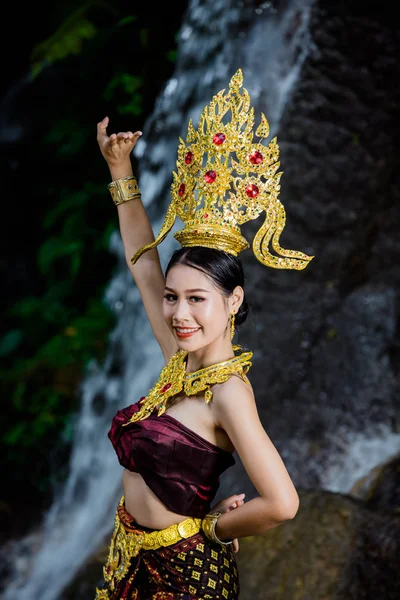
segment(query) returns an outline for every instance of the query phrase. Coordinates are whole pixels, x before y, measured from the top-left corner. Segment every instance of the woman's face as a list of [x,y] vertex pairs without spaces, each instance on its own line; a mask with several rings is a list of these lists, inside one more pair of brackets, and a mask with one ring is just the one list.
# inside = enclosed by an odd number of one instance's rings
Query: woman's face
[[226,298],[215,286],[211,278],[199,270],[185,265],[176,265],[170,269],[167,276],[163,304],[163,311],[164,317],[180,347],[188,351],[193,351],[211,343],[221,336],[229,335],[229,325],[231,306],[234,302],[234,297]]

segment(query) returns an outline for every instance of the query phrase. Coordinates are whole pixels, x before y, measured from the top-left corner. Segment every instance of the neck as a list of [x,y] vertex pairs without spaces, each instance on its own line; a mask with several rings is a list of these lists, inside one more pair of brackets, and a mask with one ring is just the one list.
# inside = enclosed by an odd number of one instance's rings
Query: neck
[[235,356],[232,346],[232,341],[228,338],[225,337],[215,341],[211,344],[188,353],[186,367],[186,372],[194,372],[198,370],[229,359]]

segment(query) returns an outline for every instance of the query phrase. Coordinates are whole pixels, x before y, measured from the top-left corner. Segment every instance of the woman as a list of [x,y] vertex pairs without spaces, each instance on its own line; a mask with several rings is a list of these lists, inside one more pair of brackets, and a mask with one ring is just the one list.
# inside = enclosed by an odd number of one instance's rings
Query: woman
[[[139,402],[118,412],[113,421],[109,436],[123,467],[123,496],[118,506],[108,560],[104,569],[105,587],[97,591],[96,599],[152,600],[205,598],[233,600],[239,598],[239,580],[234,553],[238,551],[240,537],[260,534],[295,516],[299,503],[298,495],[282,460],[260,422],[252,387],[247,375],[252,354],[232,345],[234,328],[245,320],[247,312],[243,286],[244,278],[238,253],[249,245],[240,234],[239,224],[265,210],[267,215],[255,252],[258,260],[275,268],[304,268],[312,257],[280,248],[278,241],[284,222],[284,209],[277,200],[279,181],[276,139],[267,147],[252,143],[248,135],[243,143],[243,124],[252,126],[247,91],[238,92],[243,79],[239,70],[231,80],[228,94],[219,93],[205,110],[197,134],[190,123],[188,137],[192,144],[188,150],[182,139],[179,150],[178,173],[174,175],[171,204],[159,236],[155,239],[132,171],[130,155],[141,135],[141,131],[107,134],[108,116],[98,123],[98,143],[109,168],[112,181],[108,188],[118,209],[120,228],[127,262],[140,293],[151,325],[164,357],[165,365],[155,386]],[[233,495],[209,508],[218,488],[220,474],[234,464],[233,451],[238,454],[259,496],[244,504],[244,494]],[[172,255],[164,277],[156,246],[171,230],[176,214],[185,222],[185,228],[175,236],[183,246]],[[233,149],[242,164],[247,161],[252,174],[235,163],[235,175],[242,173],[244,181],[235,180],[235,194],[221,204],[232,168],[226,157]],[[268,137],[267,124],[264,115],[256,135]],[[282,258],[270,255],[266,246],[273,235],[273,246]],[[229,125],[221,121],[229,108],[233,116]],[[241,210],[244,202],[247,210],[245,219]],[[206,166],[202,158],[205,152],[208,156]]]

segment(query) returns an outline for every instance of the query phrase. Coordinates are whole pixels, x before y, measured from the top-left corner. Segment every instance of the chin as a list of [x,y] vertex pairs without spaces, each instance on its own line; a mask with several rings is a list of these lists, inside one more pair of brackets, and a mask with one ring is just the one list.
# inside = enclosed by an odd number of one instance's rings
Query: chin
[[181,349],[192,352],[196,351],[204,347],[209,344],[205,344],[202,342],[191,340],[190,338],[186,339],[181,339],[177,338],[178,345]]
[[178,338],[178,346],[181,347],[186,350],[190,349],[190,351],[194,351],[199,349],[203,347],[203,344],[195,343],[193,343],[190,339],[184,340],[179,340]]

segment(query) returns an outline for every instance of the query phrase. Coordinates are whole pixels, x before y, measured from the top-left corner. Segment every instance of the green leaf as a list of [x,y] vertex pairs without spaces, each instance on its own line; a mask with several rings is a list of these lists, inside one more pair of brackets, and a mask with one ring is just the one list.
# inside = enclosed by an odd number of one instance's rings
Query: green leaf
[[135,116],[139,116],[143,113],[142,102],[142,97],[137,94],[135,94],[131,101],[127,104],[118,106],[117,110],[119,114],[131,114]]
[[19,422],[12,427],[9,431],[7,431],[3,437],[4,442],[9,445],[14,446],[20,443],[23,439],[25,435],[26,423],[24,422]]
[[117,26],[124,26],[132,23],[136,21],[137,19],[137,17],[133,15],[130,15],[123,18],[118,22]]
[[40,309],[41,304],[40,300],[36,297],[28,297],[22,299],[13,306],[10,310],[10,315],[15,316],[19,316],[25,319],[34,316]]
[[[49,275],[54,265],[59,259],[67,257],[73,257],[74,254],[82,251],[82,243],[79,241],[65,241],[60,238],[52,237],[45,241],[41,246],[38,253],[38,263],[40,270],[43,275]],[[70,275],[71,273],[71,266],[70,268]]]
[[37,45],[34,49],[31,55],[32,66],[31,69],[31,78],[34,79],[45,67],[65,58],[71,55],[78,55],[82,50],[83,42],[94,37],[97,32],[97,28],[84,14],[94,3],[88,2],[73,13],[55,32],[51,37]]
[[63,218],[65,214],[76,209],[78,209],[87,202],[88,196],[82,192],[79,192],[74,194],[68,195],[59,199],[57,203],[45,216],[43,223],[43,228],[48,229],[52,228],[60,218]]
[[19,412],[23,411],[25,409],[24,400],[24,395],[27,389],[27,385],[25,381],[21,382],[18,382],[12,396],[12,403],[15,409]]
[[117,73],[109,83],[103,93],[103,97],[107,100],[113,100],[116,92],[121,91],[127,94],[131,95],[138,91],[143,85],[143,78],[140,76],[133,75],[126,73]]

